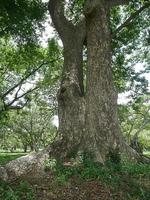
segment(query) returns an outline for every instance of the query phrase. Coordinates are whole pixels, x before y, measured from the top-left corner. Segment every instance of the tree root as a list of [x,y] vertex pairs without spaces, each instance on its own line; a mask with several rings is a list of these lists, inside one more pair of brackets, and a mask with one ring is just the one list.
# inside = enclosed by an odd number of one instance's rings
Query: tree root
[[121,154],[125,155],[125,156],[129,163],[130,162],[137,163],[150,164],[150,158],[145,156],[142,154],[141,154],[131,147],[126,143],[125,142],[124,140],[121,144],[122,144],[120,148]]
[[15,160],[11,161],[7,164],[4,166],[0,166],[0,180],[9,181],[11,181],[10,182],[22,177],[24,177],[31,174],[36,177],[39,176],[44,173],[44,167],[45,162],[44,162],[49,156],[49,152],[48,154],[47,150],[44,150],[38,153],[33,152],[25,156],[20,157]]
[[33,152],[25,156],[23,156],[14,160],[11,161],[7,164],[3,166],[0,166],[0,180],[6,181],[10,181],[11,182],[18,179],[29,177],[31,178],[31,176],[35,178],[37,178],[43,176],[45,173],[45,161],[51,156],[55,157],[57,160],[59,156],[60,157],[64,158],[66,152],[65,149],[65,145],[64,147],[63,145],[64,149],[62,149],[62,141],[55,140],[52,144],[48,145],[45,149],[40,152]]

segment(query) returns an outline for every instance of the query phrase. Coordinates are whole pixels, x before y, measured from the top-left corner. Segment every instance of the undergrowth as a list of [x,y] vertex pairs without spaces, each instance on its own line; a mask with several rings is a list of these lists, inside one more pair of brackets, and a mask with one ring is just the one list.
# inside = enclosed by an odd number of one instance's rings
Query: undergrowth
[[64,185],[68,183],[70,178],[74,177],[77,179],[81,179],[81,181],[92,180],[96,180],[101,182],[105,184],[106,186],[111,188],[113,192],[116,192],[120,191],[124,193],[125,199],[132,200],[149,200],[150,198],[150,165],[146,164],[139,164],[121,163],[121,165],[118,161],[117,163],[113,162],[110,160],[107,162],[105,166],[102,165],[98,163],[94,162],[90,159],[86,159],[81,163],[79,165],[65,166],[61,164],[56,162],[55,160],[51,159],[49,165],[50,169],[53,170],[54,173],[56,177],[55,181],[59,184]]
[[18,185],[14,185],[6,183],[1,181],[0,184],[0,199],[3,200],[36,200],[36,197],[34,189],[29,186],[27,182],[22,182]]

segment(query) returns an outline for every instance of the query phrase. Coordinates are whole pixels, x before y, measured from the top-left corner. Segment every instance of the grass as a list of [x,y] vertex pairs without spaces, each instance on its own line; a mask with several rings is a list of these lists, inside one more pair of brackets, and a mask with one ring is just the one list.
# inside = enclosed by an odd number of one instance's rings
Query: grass
[[0,165],[4,165],[8,163],[10,161],[20,157],[26,155],[25,153],[19,153],[21,152],[17,153],[0,153]]

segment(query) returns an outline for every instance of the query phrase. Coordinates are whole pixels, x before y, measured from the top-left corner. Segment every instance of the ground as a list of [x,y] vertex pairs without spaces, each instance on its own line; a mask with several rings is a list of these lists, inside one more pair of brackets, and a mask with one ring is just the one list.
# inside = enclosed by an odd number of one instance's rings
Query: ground
[[[112,163],[108,163],[107,167],[100,166],[98,163],[93,163],[88,160],[84,164],[76,166],[68,165],[60,165],[54,168],[46,164],[46,173],[41,177],[32,177],[32,175],[21,180],[16,180],[15,182],[11,183],[0,182],[0,199],[3,200],[69,200],[133,200],[150,200],[150,166],[141,164],[139,165],[126,164],[118,165],[113,165]],[[6,164],[10,160],[15,159],[23,154],[6,154],[2,153],[4,154],[0,154],[0,164]]]

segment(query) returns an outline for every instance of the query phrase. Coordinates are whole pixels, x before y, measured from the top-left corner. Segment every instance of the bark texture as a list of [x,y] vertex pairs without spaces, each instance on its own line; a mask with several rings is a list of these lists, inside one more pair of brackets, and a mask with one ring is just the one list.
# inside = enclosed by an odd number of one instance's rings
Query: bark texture
[[64,67],[60,89],[58,93],[58,103],[59,123],[60,125],[59,130],[61,134],[64,143],[64,140],[66,143],[64,148],[68,151],[77,151],[80,144],[81,139],[82,135],[82,131],[84,126],[84,112],[85,108],[84,101],[83,75],[83,70],[82,51],[84,39],[84,34],[81,30],[79,25],[79,27],[75,27],[77,28],[71,32],[70,36],[68,36],[68,41],[64,43]]
[[[56,143],[54,143],[56,154],[63,158],[72,153],[76,153],[80,149],[85,150],[92,153],[95,160],[104,163],[109,152],[117,149],[121,146],[122,147],[121,151],[125,151],[132,158],[138,157],[132,149],[128,148],[121,135],[117,115],[117,93],[114,86],[111,65],[111,37],[109,23],[109,8],[116,5],[128,3],[130,1],[120,0],[107,1],[101,0],[85,0],[84,11],[85,19],[76,25],[73,25],[64,15],[64,0],[49,0],[49,9],[54,25],[62,40],[64,48],[64,63],[62,79],[60,89],[58,93],[59,125],[59,137]],[[85,39],[87,47],[88,57],[86,84],[86,91],[84,91],[83,82],[83,57],[82,52]]]
[[110,150],[118,148],[120,131],[119,126],[117,115],[117,93],[114,86],[113,82],[111,64],[111,39],[109,23],[108,9],[103,2],[97,1],[97,4],[95,3],[96,6],[93,5],[93,10],[92,5],[88,4],[90,6],[90,10],[87,8],[85,8],[85,12],[87,32],[87,46],[88,54],[87,77],[87,83],[86,106],[86,134],[87,148],[90,147],[93,152],[95,159],[100,162],[105,163],[106,157]]
[[56,148],[57,154],[62,154],[61,156],[65,157],[72,153],[77,152],[81,142],[81,139],[84,126],[85,116],[85,103],[84,98],[83,75],[83,57],[82,53],[83,49],[83,45],[85,38],[85,24],[84,20],[77,24],[76,26],[69,22],[64,15],[64,10],[63,1],[57,1],[51,0],[49,3],[49,9],[54,25],[60,36],[62,40],[64,48],[64,64],[62,78],[60,88],[58,92],[58,102],[59,128],[59,134],[58,143],[56,143]]
[[[114,150],[118,150],[123,153],[131,160],[146,162],[150,162],[148,158],[143,158],[135,151],[126,144],[121,134],[117,116],[117,94],[113,82],[111,64],[111,39],[109,23],[109,7],[130,2],[127,0],[114,0],[110,1],[98,0],[86,0],[85,2],[84,11],[85,19],[81,20],[77,25],[73,25],[64,15],[64,0],[49,0],[49,11],[54,25],[63,43],[64,49],[64,62],[62,78],[60,88],[58,92],[59,133],[57,140],[43,151],[39,153],[34,153],[10,162],[4,167],[0,166],[0,178],[6,180],[13,180],[14,177],[21,177],[33,172],[35,175],[44,172],[44,161],[48,158],[49,154],[57,156],[63,159],[77,153],[80,149],[92,153],[94,159],[99,162],[105,163],[108,154]],[[85,39],[86,40],[88,56],[86,83],[86,88],[84,91],[83,80],[83,48]]]

